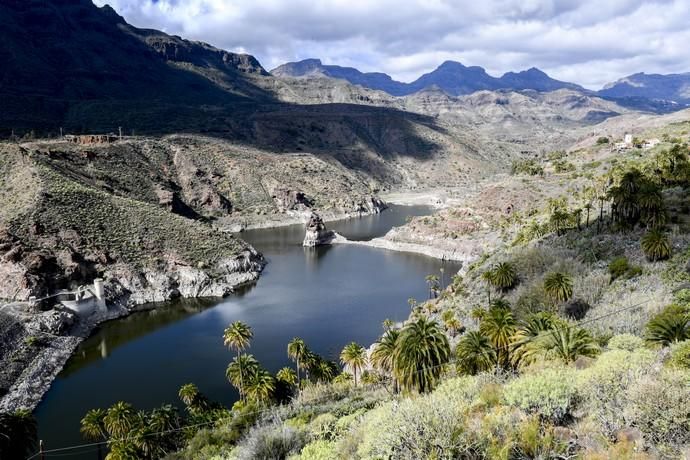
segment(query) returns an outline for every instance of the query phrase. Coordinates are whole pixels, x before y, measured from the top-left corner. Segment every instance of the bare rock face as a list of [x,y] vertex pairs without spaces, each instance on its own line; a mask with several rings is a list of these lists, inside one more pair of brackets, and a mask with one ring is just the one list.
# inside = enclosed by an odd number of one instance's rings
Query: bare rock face
[[292,211],[308,211],[313,205],[313,200],[311,199],[303,192],[295,190],[291,190],[279,189],[274,192],[273,198],[281,212]]
[[326,229],[325,225],[321,217],[317,213],[313,213],[306,225],[306,231],[303,246],[308,247],[313,247],[321,245],[330,244],[335,236],[334,232]]

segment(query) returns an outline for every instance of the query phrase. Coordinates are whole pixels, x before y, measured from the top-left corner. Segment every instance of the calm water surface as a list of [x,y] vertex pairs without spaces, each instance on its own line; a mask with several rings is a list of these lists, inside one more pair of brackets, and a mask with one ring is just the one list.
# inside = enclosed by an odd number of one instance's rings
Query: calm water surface
[[[286,356],[286,344],[295,336],[302,337],[311,349],[325,357],[336,360],[343,345],[353,340],[368,346],[381,334],[383,319],[404,320],[409,314],[408,297],[424,298],[427,292],[424,277],[444,266],[446,275],[459,270],[459,265],[419,255],[349,245],[314,248],[301,248],[304,229],[299,225],[274,229],[246,231],[242,236],[264,254],[269,262],[258,283],[224,299],[176,301],[105,324],[83,342],[54,383],[35,413],[39,423],[39,435],[48,449],[84,443],[79,434],[79,421],[87,410],[99,407],[105,408],[122,399],[142,409],[150,409],[165,402],[177,403],[177,391],[182,384],[193,382],[210,398],[231,406],[238,394],[225,378],[225,368],[234,355],[222,343],[222,332],[231,321],[242,320],[252,327],[255,336],[249,351],[272,373],[284,366],[293,366]],[[402,225],[407,216],[429,214],[432,210],[423,206],[405,207],[395,206],[380,215],[326,224],[350,239],[368,239],[385,234],[391,227]],[[94,452],[87,452],[78,458],[96,458]]]

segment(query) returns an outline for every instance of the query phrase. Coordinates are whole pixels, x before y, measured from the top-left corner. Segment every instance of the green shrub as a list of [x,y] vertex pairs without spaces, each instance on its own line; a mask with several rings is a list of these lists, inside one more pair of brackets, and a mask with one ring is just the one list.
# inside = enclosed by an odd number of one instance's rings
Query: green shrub
[[588,368],[580,372],[577,377],[577,384],[578,392],[586,413],[592,416],[599,423],[602,433],[606,436],[611,436],[618,430],[626,426],[626,422],[622,415],[627,403],[626,389],[648,373],[655,359],[655,353],[646,349],[640,349],[634,352],[622,350],[612,350],[604,353]]
[[317,440],[306,445],[298,456],[291,457],[290,460],[331,460],[337,457],[336,447],[337,445],[335,441]]
[[526,160],[516,160],[512,162],[511,169],[511,174],[515,175],[520,174],[524,174],[532,176],[543,175],[544,171],[543,167],[534,159],[528,159]]
[[609,143],[609,138],[607,137],[599,137],[596,142],[598,145],[607,144]]
[[555,172],[557,173],[561,173],[570,172],[575,170],[575,165],[567,161],[563,160],[557,160],[553,162]]
[[669,359],[669,363],[671,366],[683,369],[690,370],[690,340],[685,340],[685,341],[674,344],[671,347],[671,351]]
[[306,438],[304,431],[294,429],[288,426],[280,424],[271,424],[253,428],[237,449],[236,456],[240,459],[284,459],[291,455],[299,453],[305,444]]
[[673,458],[680,458],[679,447],[687,443],[690,437],[690,377],[687,372],[666,370],[659,375],[649,375],[630,387],[626,393],[628,404],[625,410],[625,416],[631,425],[639,428],[647,441],[657,446],[665,453],[664,457]]
[[644,348],[644,340],[640,337],[628,333],[614,336],[609,340],[607,345],[609,349],[614,350],[623,350],[631,352]]
[[575,374],[573,370],[566,368],[545,369],[537,374],[522,376],[505,386],[504,396],[507,403],[529,412],[536,413],[557,422],[564,420],[569,416],[575,403],[576,393]]
[[611,276],[611,281],[619,278],[630,279],[640,275],[642,271],[641,267],[635,265],[631,265],[628,260],[625,256],[621,256],[614,259],[609,263],[608,268],[609,272]]

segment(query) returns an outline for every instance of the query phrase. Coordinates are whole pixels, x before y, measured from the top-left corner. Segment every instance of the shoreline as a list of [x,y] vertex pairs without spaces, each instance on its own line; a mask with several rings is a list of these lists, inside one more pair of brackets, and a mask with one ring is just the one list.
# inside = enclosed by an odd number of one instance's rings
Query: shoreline
[[362,241],[350,240],[337,233],[331,244],[356,245],[369,247],[399,252],[414,253],[446,261],[462,262],[464,265],[473,262],[474,258],[468,257],[455,251],[448,251],[431,246],[414,243],[400,242],[386,239],[386,236]]
[[[87,318],[80,318],[67,335],[56,335],[43,332],[39,334],[52,337],[48,344],[42,346],[8,389],[7,393],[0,397],[0,412],[13,412],[19,409],[35,410],[49,390],[52,384],[81,343],[89,337],[103,323],[125,317],[140,310],[155,310],[160,302],[130,303],[120,297],[109,302],[108,314],[97,314]],[[384,237],[366,241],[349,241],[337,234],[337,239],[332,243],[347,244],[356,244],[394,251],[416,253],[443,260],[466,261],[453,253],[445,253],[439,249],[422,245],[389,241]],[[443,206],[432,202],[436,195],[425,192],[421,194],[411,193],[392,194],[385,204],[406,205],[428,205],[437,210]],[[291,225],[303,225],[308,218],[307,213],[303,215],[286,215],[280,220],[266,220],[254,223],[242,228],[242,230],[279,228]],[[324,221],[329,222],[353,219],[377,214],[386,211],[387,207],[366,212],[334,213],[324,214]],[[244,281],[232,286],[233,291],[258,279],[260,274],[251,281]],[[31,346],[23,342],[15,351]],[[194,298],[212,298],[209,296],[194,296]],[[36,331],[27,331],[27,337]]]

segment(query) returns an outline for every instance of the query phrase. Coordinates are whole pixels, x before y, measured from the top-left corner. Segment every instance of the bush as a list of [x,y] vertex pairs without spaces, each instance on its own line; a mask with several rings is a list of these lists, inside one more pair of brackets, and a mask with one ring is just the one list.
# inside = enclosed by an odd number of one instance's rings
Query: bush
[[629,264],[628,260],[625,256],[621,256],[614,259],[609,263],[608,268],[609,272],[611,276],[611,281],[620,278],[629,279],[640,275],[642,271],[641,267]]
[[627,403],[626,389],[636,382],[649,371],[655,359],[655,353],[646,349],[641,349],[635,352],[631,352],[623,350],[612,350],[604,353],[594,362],[592,366],[580,372],[577,379],[578,393],[584,406],[585,412],[595,419],[598,423],[602,432],[606,436],[611,436],[618,430],[626,426],[626,421],[623,417],[623,411]]
[[674,367],[682,369],[690,370],[690,340],[685,340],[685,341],[674,344],[671,347],[671,351],[669,359],[669,364]]
[[659,375],[651,375],[647,376],[629,388],[626,395],[628,404],[625,410],[625,415],[630,424],[640,429],[646,440],[657,446],[670,457],[679,458],[679,453],[676,449],[690,440],[690,392],[690,379],[687,372],[665,370]]
[[596,145],[608,144],[609,142],[609,138],[607,137],[599,137],[596,142],[598,144]]
[[565,421],[570,415],[576,400],[576,393],[575,374],[573,370],[566,368],[557,368],[555,369],[547,369],[533,375],[525,375],[508,384],[504,391],[504,396],[507,403],[529,412],[535,413],[551,419],[555,422]]
[[631,352],[644,348],[644,340],[641,338],[632,334],[621,334],[613,337],[609,340],[607,345],[610,350],[623,350]]
[[301,431],[282,424],[269,424],[271,425],[258,426],[251,430],[244,441],[238,447],[234,453],[239,460],[268,459],[284,459],[293,454],[298,454],[305,444],[305,434]]
[[333,441],[317,440],[306,445],[302,450],[299,456],[291,457],[291,460],[330,460],[337,458],[336,447],[337,443]]
[[512,162],[511,169],[511,174],[515,175],[520,174],[524,174],[532,176],[544,175],[544,169],[536,160],[532,159],[526,160],[516,160]]

